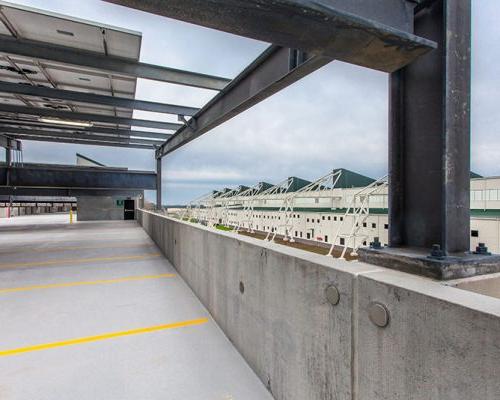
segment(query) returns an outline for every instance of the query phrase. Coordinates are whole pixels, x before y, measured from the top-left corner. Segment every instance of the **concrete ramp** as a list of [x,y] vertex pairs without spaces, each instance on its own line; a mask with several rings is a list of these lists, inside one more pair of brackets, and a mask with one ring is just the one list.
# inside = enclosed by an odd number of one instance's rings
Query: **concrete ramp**
[[121,399],[246,400],[273,399],[267,390],[225,336],[199,301],[144,231],[136,222],[94,222],[70,224],[66,215],[25,217],[10,225],[0,223],[0,318],[2,325],[0,332],[0,399]]

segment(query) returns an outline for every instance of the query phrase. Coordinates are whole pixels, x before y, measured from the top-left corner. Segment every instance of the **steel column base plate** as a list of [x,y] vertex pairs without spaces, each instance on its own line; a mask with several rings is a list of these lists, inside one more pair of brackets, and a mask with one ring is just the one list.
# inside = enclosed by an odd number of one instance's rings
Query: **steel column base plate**
[[470,253],[456,254],[450,255],[441,259],[429,258],[430,250],[426,249],[401,247],[402,248],[390,248],[376,249],[360,248],[358,251],[360,261],[413,274],[420,275],[440,280],[446,280],[463,278],[492,273],[500,272],[500,255],[478,255]]

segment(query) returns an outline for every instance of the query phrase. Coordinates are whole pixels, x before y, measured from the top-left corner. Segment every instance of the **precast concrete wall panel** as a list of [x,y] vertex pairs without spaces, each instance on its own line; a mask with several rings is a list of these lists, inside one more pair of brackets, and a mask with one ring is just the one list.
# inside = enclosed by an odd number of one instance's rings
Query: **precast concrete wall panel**
[[[500,400],[500,299],[472,293],[402,273],[390,271],[359,275],[358,361],[357,378],[359,385],[359,398],[374,400],[458,400]],[[376,326],[369,320],[367,311],[373,302],[379,302],[387,307],[390,317],[389,325],[383,329]]]
[[[500,299],[458,289],[429,279],[356,262],[347,262],[231,233],[214,230],[200,225],[172,219],[141,210],[138,214],[138,221],[157,244],[210,312],[221,328],[277,400],[438,400],[499,400],[500,394]],[[371,308],[376,302],[384,306],[388,313],[388,326],[377,327],[369,317]],[[331,284],[338,289],[340,300],[337,305],[331,305],[324,292]]]
[[[351,359],[352,355],[352,283],[355,272],[364,271],[366,267],[343,263],[341,268],[335,269],[326,265],[327,259],[321,256],[315,256],[317,262],[300,259],[302,252],[295,249],[276,250],[276,244],[264,244],[257,240],[214,231],[187,223],[179,222],[141,211],[139,221],[197,295],[229,338],[272,393],[278,399],[352,399]],[[339,291],[341,300],[335,307],[327,301],[324,290],[333,283]]]

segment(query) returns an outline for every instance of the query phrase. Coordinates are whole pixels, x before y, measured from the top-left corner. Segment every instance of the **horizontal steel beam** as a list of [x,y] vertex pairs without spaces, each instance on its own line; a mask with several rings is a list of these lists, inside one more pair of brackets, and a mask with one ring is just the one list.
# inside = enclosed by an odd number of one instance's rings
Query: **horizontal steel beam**
[[220,90],[229,83],[229,79],[170,68],[138,62],[129,59],[104,55],[97,53],[74,48],[51,44],[43,42],[21,39],[17,39],[4,35],[0,35],[0,52],[43,60],[86,67],[97,70],[129,76],[207,89]]
[[175,130],[183,126],[181,124],[138,119],[110,116],[104,115],[83,113],[40,108],[2,104],[0,104],[0,112],[19,114],[32,115],[65,119],[71,120],[97,122],[107,123],[121,125],[138,126],[158,129],[171,130]]
[[199,109],[197,108],[175,105],[132,99],[82,92],[57,89],[46,87],[12,83],[0,81],[0,92],[29,96],[62,100],[85,103],[104,105],[129,109],[153,112],[189,116],[194,115]]
[[56,138],[82,139],[107,142],[126,143],[153,145],[160,146],[162,141],[145,139],[116,136],[111,136],[86,133],[75,133],[56,131],[33,129],[28,129],[9,127],[4,127],[6,128],[1,130],[7,135],[14,135],[12,134],[28,136],[43,136]]
[[106,0],[106,1],[223,31],[283,46],[386,72],[394,72],[436,47],[435,42],[416,36],[412,33],[414,3],[403,0],[358,0],[354,1],[338,0],[285,0],[273,1],[251,0]]
[[9,186],[20,187],[47,188],[113,189],[138,190],[154,190],[156,187],[156,173],[151,171],[138,171],[116,170],[101,168],[64,167],[36,165],[25,164],[23,167],[13,167],[7,168],[5,165],[0,165],[0,186],[6,186],[6,182],[3,178],[7,169],[10,171],[10,182]]
[[[55,204],[67,204],[76,203],[76,199],[72,200],[68,199],[69,200],[60,199],[62,200],[43,200],[43,197],[37,197],[37,200],[26,198],[12,198],[13,207],[15,207],[14,203],[15,204],[19,204],[28,205],[32,204],[37,206],[46,207],[41,204],[50,204],[51,207]],[[4,195],[0,195],[0,203],[7,203],[7,207],[10,201],[9,197]],[[4,205],[0,204],[0,208]]]
[[[89,196],[121,196],[134,197],[143,194],[143,190],[107,189],[76,189],[54,188],[33,188],[1,187],[0,185],[0,196],[2,196],[1,201],[5,202],[5,196],[62,196],[66,197]],[[44,201],[40,200],[38,201],[42,202]]]
[[268,48],[224,89],[220,92],[191,119],[191,123],[182,127],[169,139],[162,146],[157,152],[157,159],[182,146],[272,95],[332,61],[330,58],[309,55],[289,49],[273,45]]
[[108,142],[83,139],[60,138],[56,138],[44,136],[31,136],[15,134],[12,137],[19,139],[31,141],[48,142],[52,142],[70,144],[76,144],[97,146],[114,147],[121,147],[138,149],[149,150],[154,150],[155,146],[151,145],[131,144],[124,143]]
[[25,120],[17,120],[1,119],[0,117],[0,133],[6,131],[8,127],[25,128],[33,128],[46,129],[56,131],[79,133],[99,133],[114,136],[130,137],[131,136],[153,139],[166,140],[173,135],[148,131],[143,131],[124,129],[116,129],[93,126],[90,128],[79,128],[75,129],[53,124],[47,124]]

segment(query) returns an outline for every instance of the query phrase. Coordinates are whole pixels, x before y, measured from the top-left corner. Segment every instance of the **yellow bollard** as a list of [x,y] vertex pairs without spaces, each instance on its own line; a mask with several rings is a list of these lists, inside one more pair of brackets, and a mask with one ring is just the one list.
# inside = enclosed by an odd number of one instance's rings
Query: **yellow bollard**
[[73,222],[73,213],[71,208],[70,211],[70,215],[69,213],[70,219],[70,224],[74,223]]

